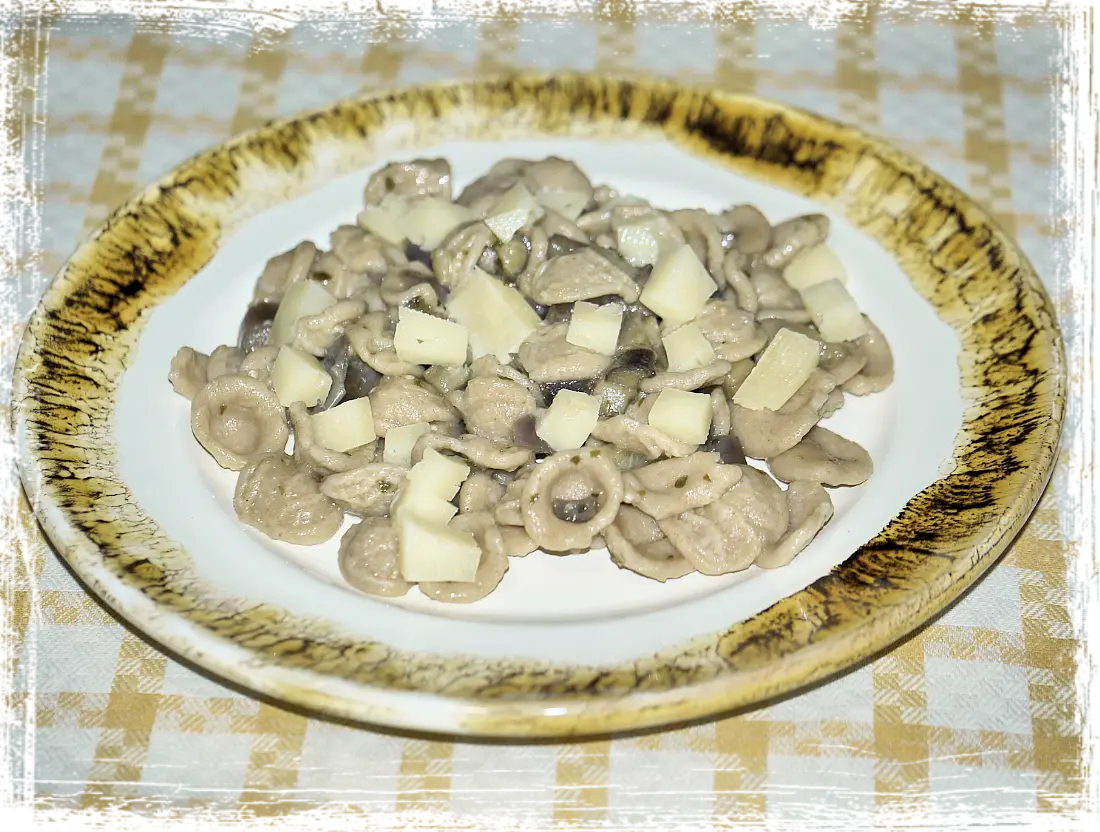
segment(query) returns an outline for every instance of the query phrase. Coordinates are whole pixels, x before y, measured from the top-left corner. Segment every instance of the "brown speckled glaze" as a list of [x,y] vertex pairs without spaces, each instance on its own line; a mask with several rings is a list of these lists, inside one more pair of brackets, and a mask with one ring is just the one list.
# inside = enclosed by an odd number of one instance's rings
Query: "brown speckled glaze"
[[[989,216],[944,180],[880,142],[832,121],[755,99],[661,83],[578,76],[527,77],[417,88],[368,96],[267,126],[196,157],[119,209],[74,256],[50,287],[29,327],[18,359],[14,397],[22,476],[48,534],[79,575],[118,612],[167,647],[231,681],[310,709],[370,722],[417,728],[416,717],[371,692],[421,690],[454,701],[454,733],[523,737],[605,733],[687,720],[760,701],[837,672],[889,644],[946,606],[995,560],[1029,516],[1049,476],[1063,420],[1065,378],[1062,346],[1048,299],[1030,265]],[[355,642],[320,621],[295,619],[280,609],[217,596],[193,575],[188,556],[138,508],[118,474],[112,434],[116,392],[150,310],[174,293],[212,257],[224,235],[259,210],[402,149],[458,138],[506,138],[533,135],[615,138],[660,136],[719,165],[827,203],[895,255],[918,291],[960,338],[960,381],[968,407],[955,445],[955,470],[913,497],[896,519],[828,576],[731,629],[621,666],[592,667],[400,653],[380,642]],[[229,649],[203,650],[213,637]]]

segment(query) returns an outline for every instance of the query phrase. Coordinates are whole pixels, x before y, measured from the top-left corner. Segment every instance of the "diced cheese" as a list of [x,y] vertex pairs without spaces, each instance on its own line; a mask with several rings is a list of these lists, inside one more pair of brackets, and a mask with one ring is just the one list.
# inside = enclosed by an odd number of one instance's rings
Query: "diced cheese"
[[299,401],[307,407],[313,407],[327,397],[333,378],[326,372],[317,359],[307,353],[289,346],[281,346],[271,370],[271,381],[280,404],[285,407]]
[[718,288],[690,246],[685,244],[669,253],[661,256],[654,267],[651,275],[640,296],[641,302],[668,323],[683,323],[694,319],[701,311],[707,300]]
[[596,397],[572,390],[564,389],[557,393],[548,410],[538,422],[535,429],[536,435],[557,451],[569,450],[581,448],[598,422],[600,401]]
[[473,219],[473,214],[468,208],[438,197],[430,197],[417,200],[412,204],[404,218],[404,227],[408,240],[421,248],[429,251],[437,247],[456,227]]
[[470,467],[456,459],[445,456],[434,449],[428,448],[421,460],[410,469],[406,483],[416,482],[439,498],[448,501],[454,498],[462,484],[469,475]]
[[537,193],[535,197],[540,205],[561,215],[567,219],[575,222],[589,202],[589,196],[585,193],[573,191],[545,191]]
[[471,582],[475,579],[481,556],[481,550],[472,534],[451,527],[444,524],[424,520],[415,516],[407,515],[397,521],[399,557],[399,566],[403,579],[412,582]]
[[399,307],[399,318],[393,341],[395,350],[401,360],[415,364],[459,365],[466,362],[469,337],[468,329],[461,324],[404,307]]
[[270,346],[280,346],[291,343],[294,337],[294,327],[299,318],[317,315],[338,302],[320,283],[306,278],[293,284],[286,291],[273,319],[268,341]]
[[712,405],[710,396],[704,393],[687,392],[667,387],[659,393],[657,399],[649,413],[648,424],[670,437],[689,444],[700,445],[706,442],[710,430],[712,415]]
[[673,372],[686,372],[709,364],[715,360],[716,356],[712,346],[698,326],[694,324],[685,324],[662,337],[668,361],[668,371]]
[[396,520],[406,516],[414,516],[424,520],[442,524],[448,523],[457,513],[457,507],[451,502],[440,498],[426,491],[423,487],[417,488],[415,482],[407,484],[394,502],[391,508],[391,517]]
[[370,400],[364,397],[342,403],[322,412],[315,414],[312,418],[312,425],[316,441],[324,447],[334,451],[343,453],[375,441],[377,437],[375,430]]
[[783,270],[783,275],[788,284],[796,290],[802,290],[814,285],[835,279],[839,280],[843,283],[847,283],[847,271],[844,265],[833,249],[826,244],[822,243],[797,254]]
[[527,188],[521,183],[516,183],[489,211],[485,223],[502,243],[511,240],[516,231],[543,216],[544,211]]
[[614,355],[616,349],[623,316],[623,309],[620,305],[611,303],[601,306],[581,301],[574,304],[566,338],[567,342],[606,355]]
[[835,342],[853,340],[864,335],[868,330],[866,321],[854,299],[844,285],[836,279],[812,285],[801,292],[803,301],[821,335],[826,341]]
[[507,363],[520,346],[541,323],[538,316],[520,293],[476,267],[449,295],[446,301],[446,309],[451,318],[468,328],[471,354],[474,360],[486,355],[493,355],[503,363]]
[[395,244],[403,243],[407,238],[407,215],[409,207],[405,200],[392,196],[387,196],[379,205],[366,207],[357,215],[357,222],[361,227],[388,242]]
[[808,379],[818,365],[821,346],[816,340],[788,329],[781,329],[777,333],[747,377],[732,398],[734,404],[753,410],[779,410]]
[[660,241],[651,220],[642,219],[631,222],[619,224],[615,229],[618,253],[635,267],[640,267],[656,263],[661,253]]
[[385,463],[410,467],[413,447],[420,436],[430,432],[430,425],[425,422],[421,422],[390,429],[387,433],[384,442],[383,459]]

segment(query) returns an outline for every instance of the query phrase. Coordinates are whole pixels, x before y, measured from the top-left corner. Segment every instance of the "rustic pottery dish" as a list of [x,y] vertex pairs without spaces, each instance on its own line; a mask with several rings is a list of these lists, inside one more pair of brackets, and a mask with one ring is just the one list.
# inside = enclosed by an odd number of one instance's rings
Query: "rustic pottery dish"
[[[191,159],[121,207],[74,255],[47,291],[27,330],[18,360],[13,396],[20,474],[42,524],[62,557],[108,606],[155,641],[219,677],[295,705],[362,722],[425,731],[518,738],[616,732],[689,720],[760,702],[838,672],[896,641],[956,598],[996,560],[1031,513],[1050,474],[1063,420],[1066,381],[1062,345],[1048,298],[1029,263],[985,212],[943,179],[887,145],[850,128],[792,108],[712,90],[584,76],[553,76],[437,85],[369,95],[262,127]],[[232,339],[253,282],[268,257],[354,217],[367,176],[386,162],[416,155],[451,159],[458,187],[502,157],[563,155],[600,179],[656,202],[709,208],[749,201],[777,219],[816,209],[832,218],[832,243],[850,265],[852,293],[889,338],[897,361],[894,387],[837,414],[838,431],[858,438],[875,460],[875,478],[867,488],[834,495],[837,515],[810,547],[787,567],[709,578],[696,574],[663,585],[617,569],[606,557],[554,558],[537,552],[514,563],[497,593],[470,606],[437,606],[414,594],[400,599],[365,598],[344,585],[331,548],[273,543],[239,524],[232,510],[233,477],[217,467],[189,435],[187,404],[164,379],[172,353],[184,342],[203,349]]]

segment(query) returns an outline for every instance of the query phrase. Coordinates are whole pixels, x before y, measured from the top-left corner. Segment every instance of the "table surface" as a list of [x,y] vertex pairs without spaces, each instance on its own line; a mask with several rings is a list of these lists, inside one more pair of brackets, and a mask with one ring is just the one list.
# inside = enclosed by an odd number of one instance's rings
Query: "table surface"
[[[959,604],[890,652],[823,686],[743,715],[680,730],[610,741],[537,745],[440,742],[348,727],[301,716],[229,690],[167,658],[117,621],[79,587],[36,529],[11,479],[8,535],[18,545],[5,582],[15,649],[3,685],[14,692],[10,754],[17,798],[53,808],[241,811],[273,816],[325,806],[334,829],[348,813],[377,813],[376,826],[542,828],[566,822],[594,828],[708,828],[733,820],[847,825],[914,812],[940,820],[972,817],[994,824],[1046,812],[1071,812],[1082,789],[1081,718],[1075,690],[1078,646],[1073,627],[1075,542],[1068,510],[1072,473],[1067,456],[1028,526],[1000,563]],[[668,15],[630,18],[438,18],[402,22],[352,18],[257,31],[232,18],[141,26],[126,18],[52,19],[11,31],[19,51],[29,200],[20,215],[23,258],[4,280],[3,403],[8,401],[16,338],[49,279],[78,241],[135,189],[198,150],[269,118],[384,85],[442,79],[516,68],[642,72],[767,96],[857,124],[916,155],[992,210],[1043,274],[1073,351],[1074,319],[1055,184],[1053,87],[1061,40],[1054,23],[865,17],[822,26],[776,18],[711,23]]]

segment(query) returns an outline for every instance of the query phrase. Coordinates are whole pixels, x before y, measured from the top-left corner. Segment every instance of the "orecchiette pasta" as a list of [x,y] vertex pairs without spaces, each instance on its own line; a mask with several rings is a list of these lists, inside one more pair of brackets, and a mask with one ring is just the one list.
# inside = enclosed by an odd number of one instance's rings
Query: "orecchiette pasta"
[[[693,207],[662,208],[593,183],[575,163],[554,157],[535,161],[504,159],[454,197],[450,163],[440,158],[390,163],[368,179],[358,222],[334,228],[325,251],[308,239],[271,258],[259,274],[236,341],[206,354],[184,346],[173,358],[168,376],[175,391],[189,400],[192,433],[219,465],[239,473],[233,503],[239,519],[271,538],[307,546],[325,542],[353,517],[339,544],[340,572],[351,586],[374,596],[402,597],[413,587],[437,602],[468,603],[484,598],[505,579],[509,560],[537,550],[567,556],[605,545],[615,565],[655,581],[784,566],[807,546],[834,514],[827,487],[861,485],[874,471],[868,451],[819,424],[844,405],[845,396],[882,392],[893,380],[893,357],[884,334],[859,311],[842,275],[812,264],[840,262],[827,246],[829,219],[817,213],[773,223],[751,204],[713,213]],[[438,540],[450,559],[412,548],[412,540]]]

